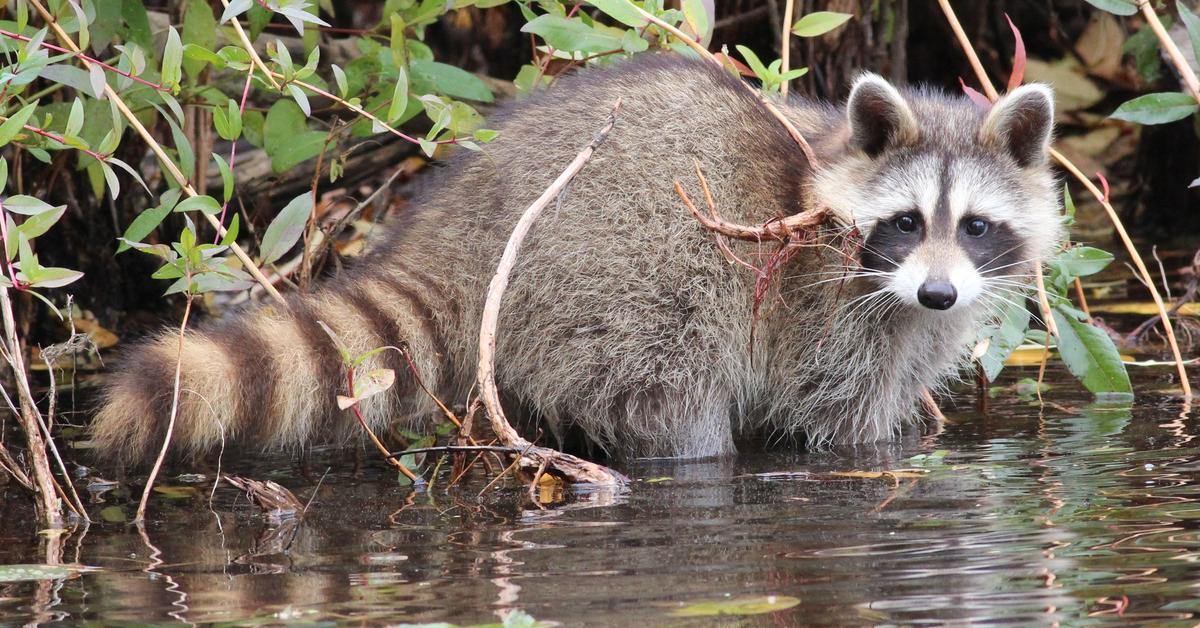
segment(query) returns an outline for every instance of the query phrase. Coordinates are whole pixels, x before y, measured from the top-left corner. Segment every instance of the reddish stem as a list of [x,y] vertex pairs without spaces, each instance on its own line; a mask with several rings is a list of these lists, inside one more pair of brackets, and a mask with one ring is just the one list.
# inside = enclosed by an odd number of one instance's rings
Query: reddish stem
[[[41,47],[79,57],[89,63],[97,65],[111,72],[115,73],[162,92],[170,92],[170,89],[161,85],[147,81],[117,68],[95,58],[79,53],[77,54],[70,50],[47,42],[41,42]],[[25,42],[30,42],[31,38],[12,32],[0,29],[0,35]]]
[[[239,106],[239,116],[245,115],[244,114],[253,75],[253,69],[248,72]],[[236,155],[237,139],[235,138],[231,144],[229,164],[230,171],[233,172],[236,162]],[[224,224],[229,201],[225,201],[222,205],[221,212],[218,220],[220,224]],[[218,231],[215,236],[214,245],[220,240],[220,232]]]
[[65,138],[26,123],[23,128],[31,132],[55,141],[65,146],[84,152],[98,161],[104,162],[109,157],[88,149],[70,146],[66,143]]

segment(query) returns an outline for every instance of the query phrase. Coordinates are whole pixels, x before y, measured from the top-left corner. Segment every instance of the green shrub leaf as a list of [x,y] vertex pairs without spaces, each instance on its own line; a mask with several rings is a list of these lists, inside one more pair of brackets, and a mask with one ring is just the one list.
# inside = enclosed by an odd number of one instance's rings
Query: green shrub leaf
[[851,18],[852,14],[824,11],[817,11],[804,16],[792,26],[792,32],[796,35],[802,37],[816,37],[829,32],[842,25]]
[[261,251],[263,264],[273,263],[294,246],[302,234],[314,205],[312,196],[310,192],[305,192],[291,200],[270,223],[263,237]]
[[1069,371],[1090,391],[1095,394],[1122,393],[1132,394],[1132,387],[1124,364],[1111,338],[1102,330],[1078,318],[1076,312],[1068,306],[1058,305],[1052,312],[1059,331],[1058,350]]
[[1167,123],[1185,118],[1195,113],[1200,106],[1190,95],[1179,92],[1164,92],[1148,94],[1134,99],[1122,104],[1110,117],[1142,124],[1150,125]]

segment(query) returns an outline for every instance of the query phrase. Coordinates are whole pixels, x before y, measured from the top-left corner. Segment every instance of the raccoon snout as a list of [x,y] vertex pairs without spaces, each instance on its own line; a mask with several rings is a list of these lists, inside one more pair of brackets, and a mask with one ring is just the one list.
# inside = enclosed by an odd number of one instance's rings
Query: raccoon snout
[[917,296],[920,304],[930,309],[943,310],[949,309],[955,302],[957,298],[957,291],[952,283],[945,281],[934,280],[924,282],[918,289]]

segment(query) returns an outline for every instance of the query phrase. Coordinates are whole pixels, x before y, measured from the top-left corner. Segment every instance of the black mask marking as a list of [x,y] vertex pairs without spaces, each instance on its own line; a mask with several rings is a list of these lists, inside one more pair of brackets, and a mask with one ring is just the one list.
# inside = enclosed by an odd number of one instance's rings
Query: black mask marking
[[958,227],[957,241],[980,273],[986,275],[990,273],[1011,274],[1018,270],[1012,265],[1026,257],[1022,239],[1004,222],[991,222],[985,234],[979,237],[973,237],[967,233],[966,225],[976,217],[968,215],[961,220]]
[[[864,244],[861,256],[862,267],[872,270],[889,271],[895,270],[905,259],[924,240],[926,229],[922,216],[918,211],[898,213],[886,220],[879,221]],[[902,231],[897,222],[903,216],[911,216],[915,222],[915,228],[908,232]]]

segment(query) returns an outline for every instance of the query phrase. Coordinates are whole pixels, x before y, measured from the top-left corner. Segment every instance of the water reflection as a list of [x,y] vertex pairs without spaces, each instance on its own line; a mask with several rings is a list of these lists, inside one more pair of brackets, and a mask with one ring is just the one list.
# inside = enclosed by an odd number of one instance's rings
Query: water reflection
[[[319,487],[294,471],[286,459],[260,459],[234,472],[290,485],[303,500],[316,493],[306,520],[270,525],[233,489],[218,489],[211,505],[205,488],[158,500],[146,528],[106,522],[34,543],[24,499],[8,490],[0,516],[0,563],[82,564],[100,568],[57,579],[0,583],[0,613],[6,622],[99,621],[217,621],[493,622],[513,609],[572,625],[626,625],[698,622],[670,615],[682,605],[768,595],[798,597],[799,604],[760,618],[770,623],[838,624],[991,621],[1070,624],[1104,620],[1193,622],[1200,611],[1194,584],[1200,580],[1200,507],[1195,480],[1200,464],[1195,417],[1162,399],[1143,398],[1133,410],[1054,395],[1059,406],[1040,406],[1004,395],[992,399],[987,415],[954,411],[941,433],[888,446],[809,454],[749,453],[736,460],[702,462],[640,461],[624,470],[641,481],[628,493],[572,493],[564,506],[542,510],[516,485],[476,497],[483,480],[446,493],[412,495],[381,466],[356,472],[340,462]],[[128,489],[98,494],[101,505],[131,509]],[[846,477],[835,472],[906,469],[891,476]]]

